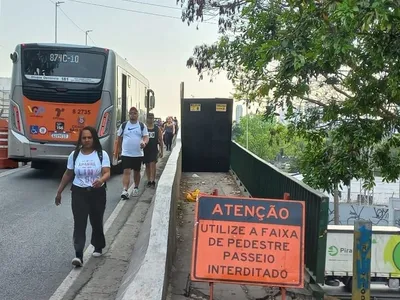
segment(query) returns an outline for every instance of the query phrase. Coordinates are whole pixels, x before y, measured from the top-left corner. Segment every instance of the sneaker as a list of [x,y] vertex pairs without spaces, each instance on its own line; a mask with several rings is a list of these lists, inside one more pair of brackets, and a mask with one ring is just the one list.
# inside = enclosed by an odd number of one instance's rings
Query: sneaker
[[102,254],[102,249],[95,249],[92,255],[94,256],[92,257],[100,257]]
[[121,194],[121,198],[125,200],[128,200],[129,199],[129,195],[128,191],[124,189],[122,193]]
[[152,187],[152,184],[154,184],[150,181],[148,181],[147,186],[148,188]]
[[139,190],[136,186],[133,191],[133,196],[136,197],[139,195]]
[[154,180],[151,184],[151,185],[154,189],[156,186],[156,182]]
[[83,259],[76,257],[72,260],[72,265],[74,265],[76,267],[82,267],[83,265]]

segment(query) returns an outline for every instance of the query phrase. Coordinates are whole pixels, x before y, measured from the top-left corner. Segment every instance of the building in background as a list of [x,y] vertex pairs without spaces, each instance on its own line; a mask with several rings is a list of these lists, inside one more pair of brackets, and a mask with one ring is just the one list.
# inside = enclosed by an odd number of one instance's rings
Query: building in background
[[5,77],[0,77],[0,118],[8,118],[9,104],[10,91],[11,83],[11,78]]
[[241,104],[237,104],[236,107],[236,114],[235,118],[237,125],[240,121],[240,119],[243,115],[243,106]]

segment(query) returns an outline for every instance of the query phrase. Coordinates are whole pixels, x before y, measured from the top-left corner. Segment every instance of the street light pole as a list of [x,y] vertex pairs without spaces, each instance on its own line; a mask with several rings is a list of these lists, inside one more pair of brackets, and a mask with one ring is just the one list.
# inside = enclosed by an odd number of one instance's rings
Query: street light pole
[[85,33],[85,45],[89,44],[88,43],[88,33],[94,31],[92,30],[86,30]]
[[60,4],[65,3],[61,1],[57,1],[56,3],[55,1],[55,43],[57,43],[57,33],[58,27],[57,29],[58,25],[58,6],[59,8]]

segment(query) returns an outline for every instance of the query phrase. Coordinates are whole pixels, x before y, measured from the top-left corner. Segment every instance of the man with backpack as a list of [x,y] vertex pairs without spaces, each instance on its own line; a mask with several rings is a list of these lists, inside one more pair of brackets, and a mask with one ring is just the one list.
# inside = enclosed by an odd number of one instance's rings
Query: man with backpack
[[133,196],[139,196],[139,189],[141,165],[143,161],[144,153],[143,149],[145,148],[149,141],[148,129],[142,122],[138,121],[138,110],[133,106],[129,111],[129,121],[122,123],[117,133],[118,137],[118,149],[123,149],[121,154],[123,173],[123,190],[121,196],[121,198],[125,200],[129,199],[129,195],[128,191],[130,182],[131,171],[133,168],[134,174],[134,185]]
[[149,137],[149,142],[144,151],[144,159],[143,161],[146,166],[146,172],[148,181],[147,186],[155,188],[156,184],[155,182],[156,172],[156,165],[158,156],[163,157],[163,141],[161,128],[156,125],[154,121],[154,114],[150,112],[147,116],[146,124],[148,129]]

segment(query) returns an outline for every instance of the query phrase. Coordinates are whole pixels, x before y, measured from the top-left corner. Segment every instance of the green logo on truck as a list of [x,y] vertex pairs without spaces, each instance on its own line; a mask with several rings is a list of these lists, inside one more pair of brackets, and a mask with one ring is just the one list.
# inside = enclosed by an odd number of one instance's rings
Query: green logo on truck
[[330,246],[328,250],[328,254],[331,256],[336,256],[338,253],[339,252],[337,247],[333,246]]
[[385,262],[389,262],[395,268],[396,268],[398,272],[400,269],[400,237],[397,235],[393,235],[389,240],[384,250],[384,260]]

